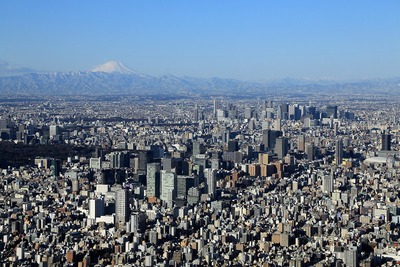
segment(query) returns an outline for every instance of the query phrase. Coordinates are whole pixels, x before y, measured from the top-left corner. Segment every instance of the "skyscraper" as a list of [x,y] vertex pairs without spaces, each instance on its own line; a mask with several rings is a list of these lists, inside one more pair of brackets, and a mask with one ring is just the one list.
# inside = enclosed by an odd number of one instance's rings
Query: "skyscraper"
[[311,143],[306,145],[306,152],[305,150],[307,157],[307,159],[311,161],[313,161],[315,158],[315,148],[314,143]]
[[357,247],[353,245],[351,245],[346,249],[344,253],[345,253],[345,262],[346,266],[350,267],[354,267],[359,266],[358,263],[357,251]]
[[135,211],[131,214],[129,224],[126,225],[130,227],[127,227],[127,231],[137,233],[143,233],[146,227],[146,214],[143,212],[137,211]]
[[214,195],[216,190],[216,170],[213,170],[208,168],[204,170],[204,175],[206,180],[207,188],[207,193],[212,194]]
[[331,117],[336,119],[338,117],[337,114],[337,106],[327,106],[325,110],[326,112],[326,114],[328,118]]
[[328,193],[329,193],[333,192],[334,186],[334,178],[333,174],[326,174],[328,175],[324,175],[322,183],[323,188],[323,192]]
[[90,199],[89,204],[89,216],[87,216],[91,219],[94,219],[103,215],[104,215],[104,209],[105,205],[104,198],[98,198],[94,199]]
[[275,153],[277,153],[278,158],[281,159],[286,156],[286,155],[288,152],[288,139],[284,137],[280,137],[276,139],[275,149]]
[[177,187],[177,177],[175,173],[170,171],[161,170],[161,192],[160,197],[170,208],[173,204],[173,200],[174,201],[176,197]]
[[159,198],[160,196],[160,174],[161,164],[159,163],[148,163],[147,166],[147,197],[155,197]]
[[199,119],[199,113],[198,106],[196,103],[195,106],[193,113],[194,111],[194,116],[193,114],[194,121],[198,121]]
[[305,136],[303,135],[299,135],[298,138],[298,150],[304,152],[305,150]]
[[382,141],[381,150],[388,151],[392,150],[391,149],[391,134],[387,134],[383,133],[381,137],[382,139]]
[[60,129],[59,131],[59,126],[55,125],[50,125],[49,130],[49,136],[52,137],[56,137],[54,136],[59,135]]
[[219,104],[218,100],[214,99],[213,104],[213,114],[215,118],[217,115],[217,111],[219,108]]
[[282,133],[281,131],[269,130],[263,130],[262,137],[262,143],[264,144],[265,148],[267,148],[270,150],[272,150],[275,146],[277,138],[278,137],[282,135]]
[[340,165],[342,164],[343,156],[343,144],[341,139],[337,139],[335,143],[335,163],[336,165]]
[[116,222],[120,222],[124,223],[128,221],[129,215],[129,202],[128,191],[125,189],[121,189],[116,192],[115,210],[116,212]]

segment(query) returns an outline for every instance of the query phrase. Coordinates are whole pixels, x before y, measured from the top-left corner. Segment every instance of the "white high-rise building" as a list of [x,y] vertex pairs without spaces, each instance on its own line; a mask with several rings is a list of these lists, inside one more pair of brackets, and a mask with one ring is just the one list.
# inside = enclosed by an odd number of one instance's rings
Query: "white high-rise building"
[[322,183],[323,187],[323,192],[328,193],[332,193],[334,188],[334,179],[333,174],[328,174],[330,175],[324,175]]
[[54,136],[58,135],[60,130],[59,131],[59,126],[57,125],[50,125],[49,130],[49,135],[50,137],[54,137]]
[[175,199],[177,186],[177,177],[175,173],[170,171],[161,170],[161,192],[160,196],[161,200],[165,201],[169,207],[171,207]]
[[216,190],[216,176],[217,170],[213,169],[210,169],[208,168],[204,170],[204,175],[206,180],[207,186],[207,192],[210,194],[215,194]]
[[135,232],[135,233],[139,232],[141,233],[145,231],[146,225],[146,214],[143,212],[133,212],[130,217],[129,226],[129,230],[127,227],[127,231],[131,232]]
[[90,219],[94,219],[104,215],[104,211],[105,203],[104,198],[98,198],[94,199],[90,199],[89,204],[89,217]]
[[125,189],[121,189],[116,192],[115,210],[116,212],[116,222],[127,222],[129,217],[129,203],[128,191]]

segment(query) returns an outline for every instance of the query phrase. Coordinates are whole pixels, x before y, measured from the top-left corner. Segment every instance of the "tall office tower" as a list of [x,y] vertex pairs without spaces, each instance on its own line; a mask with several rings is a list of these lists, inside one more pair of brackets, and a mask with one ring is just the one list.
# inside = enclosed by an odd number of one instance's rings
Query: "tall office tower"
[[214,117],[217,117],[217,111],[220,107],[219,108],[219,104],[218,100],[214,99],[213,104],[213,113]]
[[254,118],[253,118],[249,121],[248,126],[248,130],[250,131],[254,131],[256,128],[256,126]]
[[221,129],[220,132],[222,141],[224,144],[227,143],[230,139],[230,130],[228,129]]
[[197,177],[182,175],[178,175],[177,178],[177,197],[184,198],[186,198],[189,188],[196,186],[196,184],[195,180]]
[[382,139],[382,143],[381,150],[388,151],[392,150],[391,149],[391,134],[387,134],[383,133],[381,137]]
[[323,188],[323,192],[328,193],[329,193],[333,192],[334,186],[334,178],[333,174],[327,174],[329,175],[324,175],[322,183]]
[[300,151],[304,152],[305,150],[305,135],[299,135],[298,138],[298,144],[297,146],[299,151]]
[[110,167],[113,168],[126,168],[130,167],[129,157],[129,153],[117,152],[112,152],[110,155]]
[[330,118],[328,117],[338,118],[337,113],[337,106],[327,106],[325,110],[326,112],[327,117]]
[[199,200],[200,196],[200,190],[196,187],[191,187],[193,188],[189,188],[187,196],[187,201],[189,205],[197,204]]
[[221,109],[217,109],[216,113],[216,117],[218,121],[224,121],[227,116],[227,112],[225,110]]
[[149,150],[141,150],[143,151],[138,151],[138,166],[136,166],[136,172],[139,173],[145,173],[147,170],[147,163],[150,163],[153,159],[153,152]]
[[288,113],[289,111],[289,103],[285,103],[281,104],[282,108],[282,112],[284,113]]
[[61,161],[58,159],[51,159],[50,166],[51,175],[53,176],[57,176],[58,177],[60,175],[62,167],[61,169]]
[[315,158],[315,147],[313,143],[311,143],[306,145],[306,152],[305,150],[307,157],[308,160],[313,161]]
[[276,139],[275,150],[276,154],[277,152],[278,159],[283,159],[283,157],[285,157],[288,152],[288,139],[284,137],[280,137]]
[[129,215],[129,200],[128,191],[125,189],[119,189],[116,193],[115,209],[116,215],[116,222],[120,222],[124,223],[128,221]]
[[49,130],[49,136],[52,137],[56,137],[54,136],[61,134],[59,133],[60,131],[59,126],[57,125],[50,125]]
[[272,150],[275,146],[277,138],[282,135],[282,133],[281,131],[269,130],[263,130],[262,140],[262,144],[264,144],[265,148],[267,148],[270,150]]
[[207,169],[204,170],[204,176],[206,180],[207,188],[207,193],[215,195],[216,189],[216,177],[217,171],[212,169],[207,168]]
[[334,130],[334,135],[337,136],[338,135],[339,123],[337,122],[335,122],[333,126]]
[[340,165],[342,164],[343,156],[343,144],[341,139],[337,139],[335,143],[335,163],[336,165]]
[[194,117],[193,115],[194,121],[198,121],[199,119],[199,113],[198,106],[196,103],[195,106],[193,113],[194,111]]
[[238,151],[239,147],[238,142],[237,140],[232,140],[228,141],[228,152],[231,152]]
[[345,262],[346,267],[355,267],[359,266],[358,263],[357,251],[357,247],[353,245],[351,245],[346,249],[344,253],[345,255],[344,264]]
[[161,170],[161,188],[160,199],[164,201],[166,203],[168,207],[172,207],[174,201],[176,197],[177,187],[177,177],[175,173],[170,171]]
[[203,143],[202,143],[198,141],[194,141],[193,144],[193,151],[192,155],[194,156],[200,154],[204,154],[205,150]]
[[247,119],[249,119],[253,117],[252,114],[253,116],[253,109],[251,107],[247,107],[246,106],[245,111],[244,117]]
[[301,117],[301,112],[297,104],[293,104],[295,105],[289,105],[288,116],[289,114],[289,119],[294,120],[299,120]]
[[282,130],[282,125],[281,118],[280,120],[279,118],[275,120],[274,126],[275,130],[280,131]]
[[282,105],[278,105],[277,107],[276,116],[277,114],[277,119],[284,119],[283,116]]
[[103,215],[104,215],[104,213],[105,203],[104,198],[98,198],[94,199],[90,199],[89,204],[89,216],[87,216],[91,219],[94,219]]
[[135,211],[131,214],[129,224],[127,224],[127,231],[130,232],[138,233],[142,233],[145,231],[146,225],[146,214],[143,212],[137,211]]
[[147,166],[147,197],[155,197],[159,198],[160,196],[160,176],[161,164],[159,163],[148,163]]

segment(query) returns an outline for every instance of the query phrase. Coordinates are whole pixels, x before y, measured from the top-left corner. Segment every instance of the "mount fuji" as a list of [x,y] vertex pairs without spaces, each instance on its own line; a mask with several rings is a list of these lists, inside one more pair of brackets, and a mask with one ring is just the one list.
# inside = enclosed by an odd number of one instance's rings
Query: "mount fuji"
[[139,74],[138,72],[126,66],[122,63],[118,61],[111,61],[107,62],[94,68],[95,69],[90,70],[90,72],[101,72],[110,73],[129,74]]

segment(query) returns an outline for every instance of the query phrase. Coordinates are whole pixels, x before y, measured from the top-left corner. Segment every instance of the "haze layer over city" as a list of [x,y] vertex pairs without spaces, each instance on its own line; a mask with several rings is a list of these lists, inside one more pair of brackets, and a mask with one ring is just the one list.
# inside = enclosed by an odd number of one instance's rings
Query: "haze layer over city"
[[400,266],[400,194],[399,115],[400,101],[400,18],[398,14],[400,3],[396,1],[287,1],[283,2],[261,1],[116,1],[20,2],[0,1],[0,24],[4,29],[0,37],[0,259],[2,266],[245,266]]

